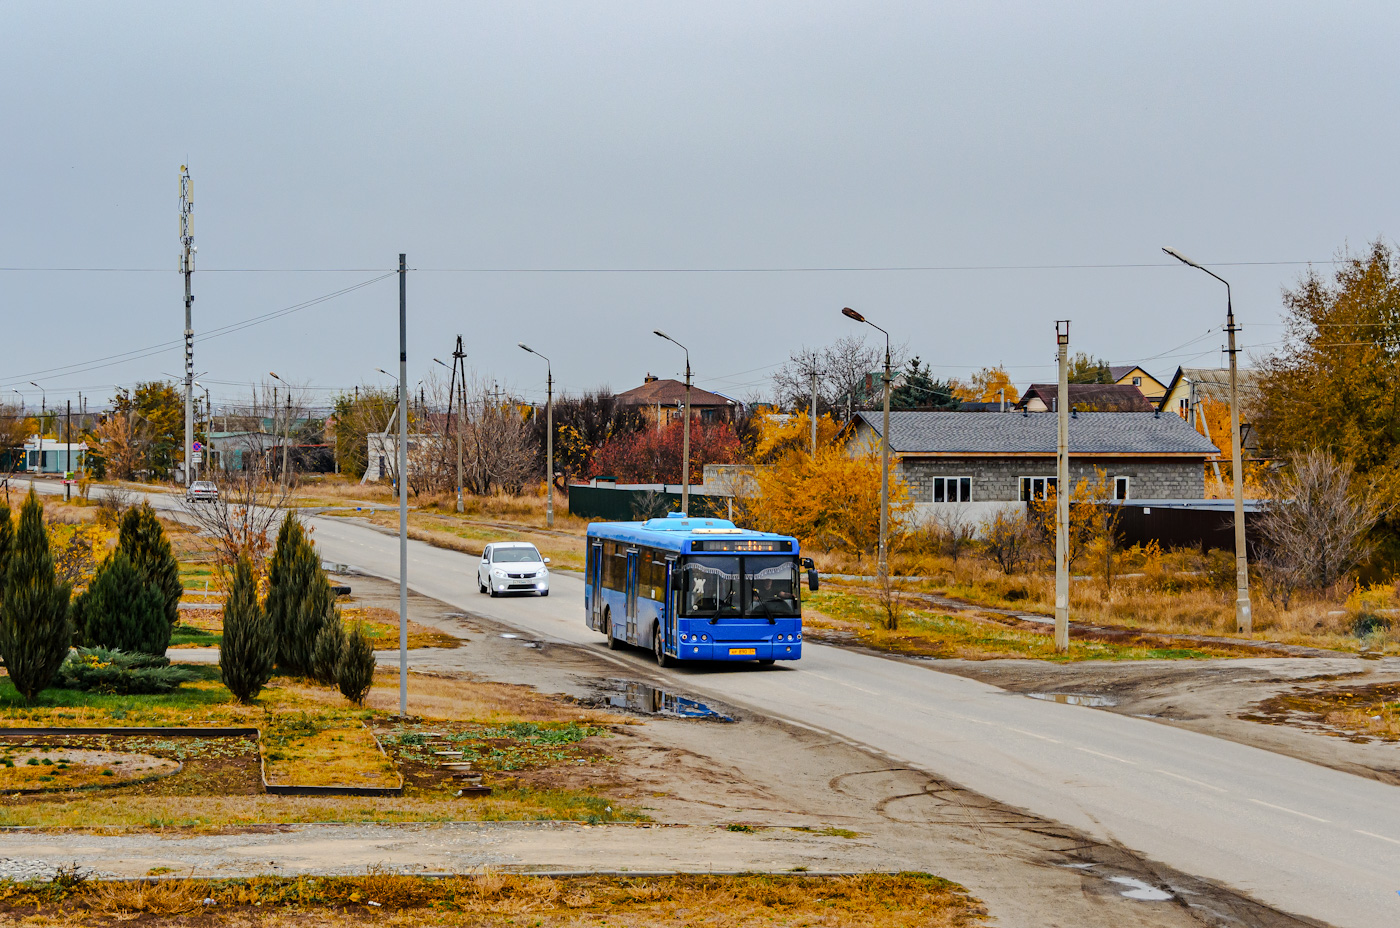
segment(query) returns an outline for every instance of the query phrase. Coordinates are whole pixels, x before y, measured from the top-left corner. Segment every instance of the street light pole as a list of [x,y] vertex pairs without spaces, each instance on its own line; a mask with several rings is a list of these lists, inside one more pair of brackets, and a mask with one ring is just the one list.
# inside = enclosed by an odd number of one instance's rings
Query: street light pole
[[685,389],[682,462],[682,513],[688,517],[689,513],[690,439],[691,393],[692,373],[689,360],[688,348],[660,330],[654,330],[654,334],[681,347],[685,353]]
[[881,438],[881,492],[878,555],[878,579],[882,589],[888,584],[889,474],[889,461],[890,455],[889,432],[891,381],[891,357],[889,333],[852,308],[847,307],[842,309],[842,314],[855,321],[869,325],[884,334],[886,342],[882,377],[883,393],[883,424]]
[[1249,588],[1247,547],[1243,507],[1243,481],[1241,435],[1239,409],[1236,334],[1238,330],[1233,314],[1231,289],[1228,281],[1206,268],[1187,258],[1175,249],[1164,247],[1163,251],[1181,262],[1204,272],[1224,284],[1227,290],[1227,321],[1230,391],[1230,416],[1231,422],[1234,516],[1237,592],[1236,608],[1237,632],[1252,635],[1252,612]]
[[289,486],[288,471],[288,447],[290,438],[291,396],[291,385],[281,378],[274,372],[270,372],[270,376],[279,381],[288,387],[286,398],[286,414],[284,418],[284,430],[282,464],[282,471],[281,476],[284,489]]
[[552,528],[554,524],[554,488],[553,481],[554,473],[553,450],[552,405],[552,365],[551,360],[523,343],[518,343],[519,347],[546,360],[547,368],[547,487],[547,527]]
[[41,415],[39,423],[40,451],[40,464],[42,467],[42,439],[46,425],[46,393],[40,385],[32,381],[28,383],[41,390]]
[[407,379],[406,330],[406,254],[400,253],[399,258],[399,333],[400,359],[398,383],[399,387],[399,438],[397,452],[399,471],[399,511],[400,561],[399,569],[400,629],[400,719],[407,717],[407,673],[408,669],[407,620],[408,525],[407,514],[407,444],[408,440],[406,383]]

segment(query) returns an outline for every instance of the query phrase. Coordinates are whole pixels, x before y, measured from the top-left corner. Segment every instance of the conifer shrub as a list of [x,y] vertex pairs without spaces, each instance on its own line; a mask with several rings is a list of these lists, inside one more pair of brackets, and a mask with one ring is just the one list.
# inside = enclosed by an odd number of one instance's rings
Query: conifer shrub
[[250,560],[244,555],[237,560],[232,584],[224,606],[220,665],[222,681],[240,702],[251,703],[271,678],[278,651],[272,620],[257,599],[257,582]]
[[336,671],[336,683],[342,695],[356,705],[362,705],[372,686],[375,666],[375,656],[372,642],[361,624],[357,623],[346,639],[341,659]]
[[119,547],[101,566],[88,589],[75,600],[75,614],[82,621],[81,636],[86,646],[130,653],[142,653],[163,656],[170,643],[172,628],[167,619],[164,597],[159,589],[145,580],[125,551]]
[[32,488],[21,509],[20,522],[8,560],[3,594],[0,598],[0,653],[12,683],[28,705],[50,683],[67,655],[73,638],[73,628],[70,621],[70,586],[57,578],[43,519],[42,506]]
[[139,506],[128,509],[122,516],[119,528],[118,548],[124,551],[145,582],[154,587],[162,597],[164,614],[171,629],[179,622],[178,606],[183,593],[183,586],[179,578],[179,566],[164,530],[149,503],[144,502]]
[[347,636],[338,610],[334,610],[332,615],[323,622],[313,647],[312,665],[313,675],[317,681],[327,685],[337,685],[338,669],[347,645]]
[[11,509],[7,502],[0,501],[0,595],[4,591],[7,569],[14,546],[15,536]]
[[181,684],[197,679],[197,673],[186,667],[172,666],[167,658],[149,653],[130,653],[102,648],[78,648],[61,665],[56,682],[63,688],[114,695],[143,695],[169,693]]
[[335,621],[334,598],[315,549],[296,515],[288,512],[279,531],[275,550],[269,562],[269,590],[265,607],[272,619],[278,647],[277,665],[282,672],[295,676],[316,676],[315,650],[318,637],[328,621]]

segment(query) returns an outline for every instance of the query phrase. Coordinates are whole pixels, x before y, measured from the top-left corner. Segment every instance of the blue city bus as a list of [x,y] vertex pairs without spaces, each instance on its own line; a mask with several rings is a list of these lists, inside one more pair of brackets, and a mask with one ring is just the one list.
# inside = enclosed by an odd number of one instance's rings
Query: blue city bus
[[800,659],[802,637],[800,584],[801,570],[806,567],[810,589],[817,589],[818,577],[810,559],[800,558],[799,542],[793,537],[742,529],[725,519],[676,515],[644,521],[591,523],[587,532],[585,604],[587,627],[604,633],[610,650],[629,645],[651,648],[660,667],[679,660],[735,660],[765,663]]

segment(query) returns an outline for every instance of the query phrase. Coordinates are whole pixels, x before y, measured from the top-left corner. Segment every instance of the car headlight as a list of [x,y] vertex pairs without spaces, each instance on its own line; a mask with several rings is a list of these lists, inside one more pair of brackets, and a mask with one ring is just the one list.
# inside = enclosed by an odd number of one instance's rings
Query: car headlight
[[505,577],[505,571],[500,568],[492,568],[490,572],[492,576],[499,577]]

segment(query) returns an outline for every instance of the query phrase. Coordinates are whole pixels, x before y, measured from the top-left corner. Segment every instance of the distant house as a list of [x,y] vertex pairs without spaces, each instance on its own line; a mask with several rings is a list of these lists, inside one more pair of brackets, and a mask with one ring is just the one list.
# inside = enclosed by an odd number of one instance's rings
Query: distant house
[[[1164,413],[1172,412],[1211,439],[1228,436],[1211,436],[1205,416],[1199,415],[1203,402],[1217,403],[1227,408],[1230,401],[1229,368],[1179,368],[1170,381],[1158,408]],[[1250,423],[1252,409],[1258,396],[1258,371],[1247,369],[1238,371],[1241,417],[1242,450],[1248,456],[1258,455],[1258,435]]]
[[[642,385],[616,395],[617,405],[639,408],[650,423],[681,419],[686,392],[685,384],[679,380],[658,378],[648,373]],[[734,400],[691,385],[690,402],[692,417],[704,422],[732,421],[740,404]]]
[[1150,400],[1160,400],[1166,391],[1166,386],[1138,365],[1124,365],[1109,367],[1110,376],[1114,384],[1121,385],[1130,385],[1136,387]]
[[[1138,388],[1130,384],[1082,384],[1072,383],[1068,385],[1070,408],[1082,412],[1153,412],[1157,408]],[[1034,413],[1051,411],[1057,408],[1058,384],[1033,384],[1022,395],[1016,409]]]
[[31,473],[61,474],[68,471],[82,470],[85,465],[87,450],[87,443],[79,442],[69,443],[58,439],[44,438],[35,435],[24,442],[24,471]]
[[[927,516],[948,503],[957,503],[979,516],[1045,496],[1056,484],[1057,417],[1024,412],[1003,414],[950,411],[893,411],[890,417],[890,449],[900,457],[899,474],[911,489],[916,511]],[[1205,459],[1217,453],[1215,446],[1176,416],[1147,413],[1073,413],[1069,426],[1070,474],[1075,483],[1081,478],[1096,479],[1096,468],[1108,476],[1116,499],[1203,499]],[[848,446],[853,451],[879,441],[882,416],[874,413],[858,413]]]

